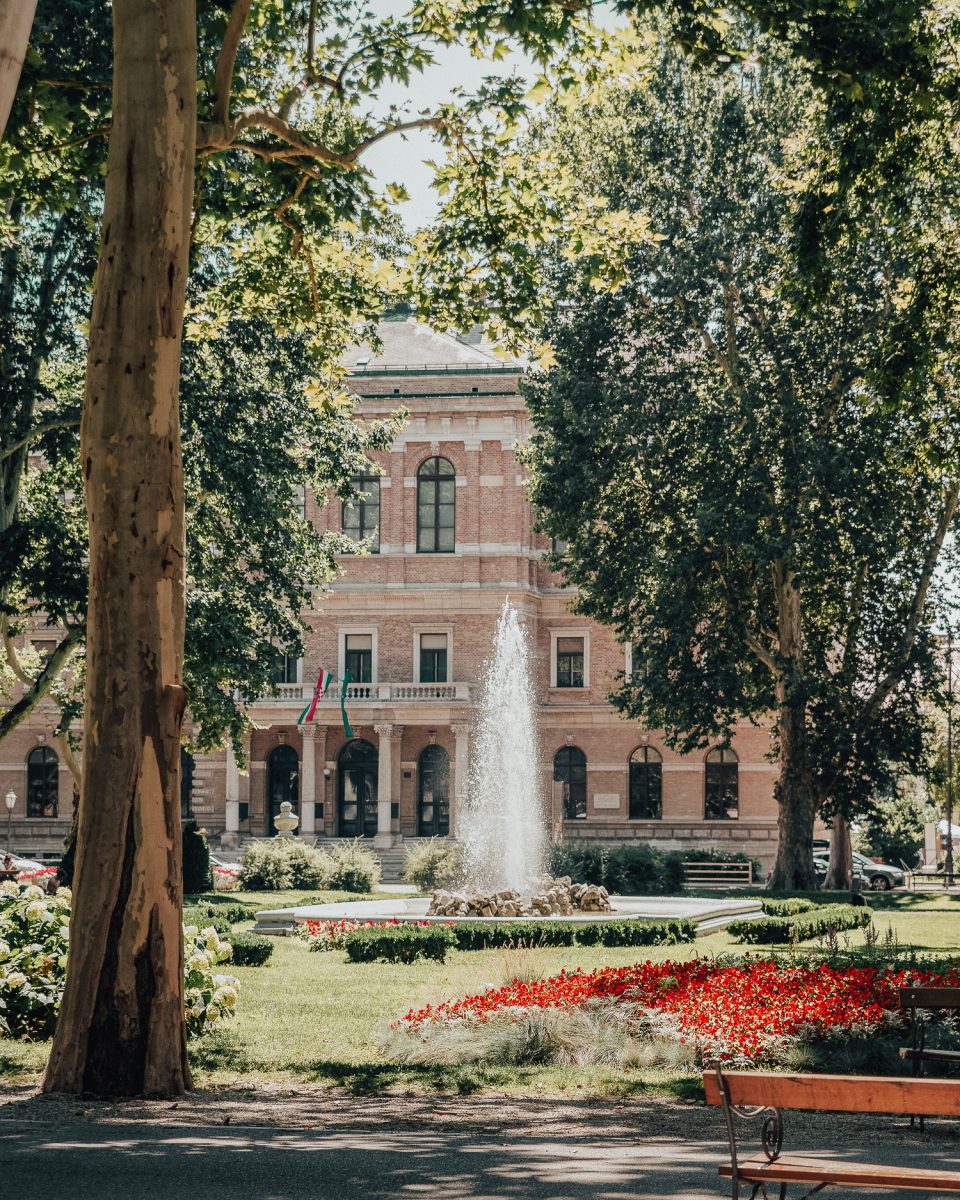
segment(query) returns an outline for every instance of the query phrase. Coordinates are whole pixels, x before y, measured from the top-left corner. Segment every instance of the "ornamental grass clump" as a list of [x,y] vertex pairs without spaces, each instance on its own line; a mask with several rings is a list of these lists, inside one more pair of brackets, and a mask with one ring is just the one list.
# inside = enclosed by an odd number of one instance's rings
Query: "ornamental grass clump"
[[279,838],[249,842],[245,848],[240,866],[239,887],[243,890],[286,890],[294,888],[309,888],[324,889],[331,886],[332,863],[330,856],[295,839]]
[[368,849],[358,839],[353,841],[337,845],[334,849],[324,856],[329,865],[329,876],[325,886],[339,890],[360,893],[371,893],[380,881],[381,875],[381,864],[377,855]]
[[406,853],[404,865],[404,879],[415,885],[423,892],[431,892],[440,888],[450,888],[461,878],[463,867],[463,849],[461,843],[440,838],[434,838],[411,846]]
[[[63,994],[68,958],[71,893],[63,887],[53,895],[45,895],[40,886],[6,881],[0,884],[0,1035],[25,1040],[41,1040],[53,1036]],[[233,977],[216,973],[214,967],[230,958],[231,946],[214,927],[191,925],[184,928],[186,1007],[187,1033],[193,1038],[208,1032],[233,1013],[237,1002],[237,983]]]

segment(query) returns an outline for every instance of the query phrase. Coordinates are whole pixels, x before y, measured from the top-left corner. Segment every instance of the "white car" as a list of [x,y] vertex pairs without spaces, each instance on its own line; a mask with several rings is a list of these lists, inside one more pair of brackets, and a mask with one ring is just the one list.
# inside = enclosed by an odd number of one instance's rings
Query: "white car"
[[12,860],[12,865],[11,869],[19,872],[30,872],[42,869],[50,864],[42,863],[38,861],[25,858],[12,852],[0,851],[0,871],[5,868],[7,857]]

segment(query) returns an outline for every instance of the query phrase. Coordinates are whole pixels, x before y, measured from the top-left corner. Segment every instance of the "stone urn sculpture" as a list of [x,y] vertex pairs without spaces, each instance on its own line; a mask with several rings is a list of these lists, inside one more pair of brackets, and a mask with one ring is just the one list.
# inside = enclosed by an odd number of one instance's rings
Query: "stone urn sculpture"
[[274,824],[277,830],[277,836],[289,838],[294,837],[294,832],[299,824],[299,816],[293,812],[293,807],[290,801],[283,801],[280,806],[280,811],[274,819]]

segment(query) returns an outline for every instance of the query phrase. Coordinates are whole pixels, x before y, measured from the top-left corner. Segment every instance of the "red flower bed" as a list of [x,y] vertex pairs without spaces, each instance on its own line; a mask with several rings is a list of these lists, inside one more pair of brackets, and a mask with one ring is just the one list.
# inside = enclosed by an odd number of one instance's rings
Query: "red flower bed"
[[[360,928],[381,928],[400,925],[400,921],[392,918],[384,921],[365,921],[344,919],[336,920],[308,919],[300,923],[297,928],[296,934],[308,942],[311,950],[330,950],[342,948],[344,939],[347,935]],[[417,926],[428,926],[431,922],[417,921]]]
[[397,1026],[426,1031],[431,1024],[463,1020],[477,1022],[519,1015],[534,1008],[572,1008],[594,1000],[633,1005],[651,1018],[655,1028],[683,1042],[691,1042],[702,1057],[745,1058],[754,1061],[769,1057],[793,1039],[826,1037],[839,1032],[871,1032],[897,1018],[897,990],[909,976],[916,985],[960,986],[960,974],[955,967],[941,974],[870,967],[834,968],[827,965],[783,967],[771,961],[740,966],[719,966],[707,959],[681,963],[645,963],[618,968],[606,967],[588,974],[579,971],[533,982],[516,981],[500,989],[408,1012]]

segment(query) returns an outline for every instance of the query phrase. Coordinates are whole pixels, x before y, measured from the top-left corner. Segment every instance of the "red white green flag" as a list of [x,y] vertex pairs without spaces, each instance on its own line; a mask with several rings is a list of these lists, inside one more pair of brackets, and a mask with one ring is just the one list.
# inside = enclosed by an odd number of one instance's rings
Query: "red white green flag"
[[333,674],[325,669],[321,668],[318,679],[317,685],[310,703],[303,709],[297,721],[298,726],[313,721],[318,703],[327,690],[331,682],[334,678]]

